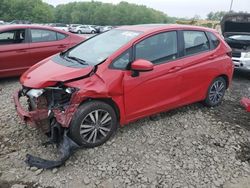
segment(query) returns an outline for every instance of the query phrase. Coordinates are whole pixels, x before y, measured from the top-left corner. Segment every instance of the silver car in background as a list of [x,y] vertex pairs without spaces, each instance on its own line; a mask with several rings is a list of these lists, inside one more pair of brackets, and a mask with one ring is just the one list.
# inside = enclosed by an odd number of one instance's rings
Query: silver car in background
[[90,34],[91,33],[92,34],[96,33],[96,29],[89,25],[79,25],[81,26],[74,27],[70,29],[70,32],[81,34],[85,33],[89,33]]

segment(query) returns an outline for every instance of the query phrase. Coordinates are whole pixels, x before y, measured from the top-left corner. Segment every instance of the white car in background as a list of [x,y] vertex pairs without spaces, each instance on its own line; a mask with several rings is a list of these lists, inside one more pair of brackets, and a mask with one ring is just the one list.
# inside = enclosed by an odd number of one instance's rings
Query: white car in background
[[73,32],[76,27],[81,26],[83,25],[81,24],[70,24],[68,28],[69,32]]
[[51,26],[58,29],[65,31],[69,31],[68,26],[67,24],[59,23],[54,23],[49,25]]
[[111,26],[105,26],[103,27],[102,27],[100,31],[103,32],[109,31],[110,30],[114,28]]
[[82,25],[75,27],[70,30],[71,32],[80,34],[85,33],[92,33],[92,34],[96,33],[96,29],[91,26],[87,25]]

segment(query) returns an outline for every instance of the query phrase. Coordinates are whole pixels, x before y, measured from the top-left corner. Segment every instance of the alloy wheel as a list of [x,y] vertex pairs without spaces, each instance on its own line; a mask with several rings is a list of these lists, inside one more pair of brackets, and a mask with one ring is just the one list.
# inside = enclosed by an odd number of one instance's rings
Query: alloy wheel
[[218,80],[214,82],[210,89],[209,94],[209,101],[210,99],[211,103],[216,104],[220,102],[224,95],[225,90],[225,86],[224,82],[220,81],[222,80]]
[[84,119],[82,121],[80,127],[80,134],[83,140],[84,140],[88,143],[93,143],[93,144],[102,140],[106,138],[111,130],[111,126],[112,120],[111,116],[108,111],[103,110],[99,109],[97,110],[91,111],[90,113],[86,115]]

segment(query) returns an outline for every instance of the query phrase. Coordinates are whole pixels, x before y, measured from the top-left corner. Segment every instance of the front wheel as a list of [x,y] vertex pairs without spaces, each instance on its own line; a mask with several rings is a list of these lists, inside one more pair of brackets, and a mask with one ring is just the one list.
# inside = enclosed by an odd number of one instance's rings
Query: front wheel
[[76,33],[81,34],[82,34],[81,30],[80,30]]
[[84,147],[92,148],[101,145],[107,141],[112,135],[116,131],[117,125],[117,116],[114,110],[111,106],[106,103],[99,101],[95,101],[91,102],[88,102],[80,106],[73,119],[70,128],[70,135],[73,140],[78,144]]
[[204,102],[206,106],[212,107],[215,106],[219,105],[221,103],[225,93],[226,89],[226,81],[223,77],[219,77],[215,79],[210,86],[207,93],[207,96]]

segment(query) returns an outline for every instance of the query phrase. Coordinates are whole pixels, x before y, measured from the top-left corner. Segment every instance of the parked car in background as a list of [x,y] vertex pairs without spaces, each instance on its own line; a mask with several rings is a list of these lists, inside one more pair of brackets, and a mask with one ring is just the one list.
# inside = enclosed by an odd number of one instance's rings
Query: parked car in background
[[[24,87],[14,95],[16,108],[20,117],[27,122],[32,122],[37,127],[41,127],[41,120],[45,120],[42,127],[46,133],[61,133],[52,135],[52,140],[61,140],[64,131],[68,132],[70,137],[79,145],[87,147],[94,147],[102,144],[110,138],[119,125],[123,125],[141,118],[199,101],[203,101],[205,105],[212,107],[218,105],[222,102],[224,94],[231,82],[233,73],[233,64],[231,58],[231,50],[218,33],[211,29],[193,26],[171,25],[137,25],[117,28],[91,38],[69,50],[46,59],[31,68],[21,76],[20,82]],[[34,107],[26,112],[18,100],[20,96],[28,98],[28,105]]]
[[68,26],[67,24],[59,23],[54,23],[49,25],[57,29],[59,29],[65,31],[69,31]]
[[31,66],[40,61],[50,56],[73,46],[79,43],[85,39],[73,34],[56,29],[51,27],[31,25],[4,25],[0,27],[0,77],[16,76],[21,74],[25,71]]
[[0,20],[0,25],[4,25],[6,23],[4,21]]
[[13,20],[13,21],[8,24],[31,24],[31,21],[25,20]]
[[75,28],[82,25],[83,24],[70,24],[68,28],[69,33],[70,32],[73,32],[74,31],[74,27]]
[[90,26],[93,27],[96,31],[96,33],[100,33],[102,31],[100,31],[102,26],[92,25]]
[[86,25],[81,25],[79,26],[78,26],[72,29],[71,32],[81,34],[86,33],[90,33],[88,34],[92,33],[92,34],[96,33],[95,27],[94,29],[92,26]]
[[231,14],[228,14],[224,16],[221,22],[222,33],[225,38],[226,41],[232,49],[232,58],[236,69],[238,69],[250,71],[250,14],[242,13],[235,13]]
[[110,30],[114,28],[111,26],[103,26],[102,28],[101,26],[100,32],[105,32]]

